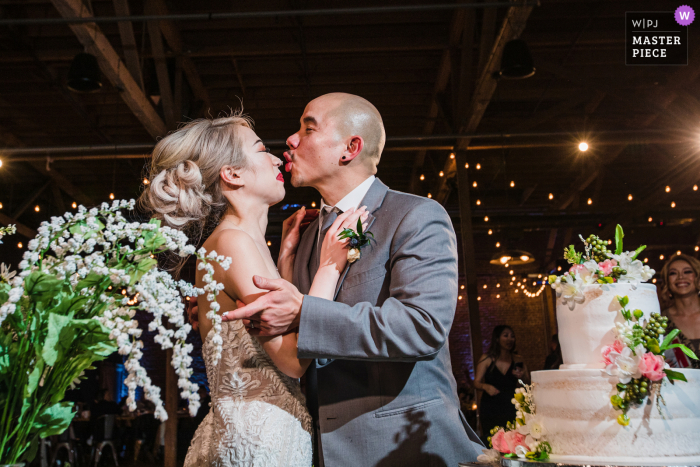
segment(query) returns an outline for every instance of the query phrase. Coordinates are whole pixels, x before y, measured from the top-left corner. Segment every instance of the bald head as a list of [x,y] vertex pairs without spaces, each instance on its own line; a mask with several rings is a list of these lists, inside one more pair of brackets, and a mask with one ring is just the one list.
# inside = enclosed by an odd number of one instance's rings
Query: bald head
[[364,161],[376,166],[379,162],[386,138],[382,118],[375,106],[365,99],[355,95],[343,93],[331,93],[319,97],[313,101],[321,101],[328,110],[327,116],[334,120],[337,132],[341,138],[357,135],[363,139],[364,145],[359,157]]

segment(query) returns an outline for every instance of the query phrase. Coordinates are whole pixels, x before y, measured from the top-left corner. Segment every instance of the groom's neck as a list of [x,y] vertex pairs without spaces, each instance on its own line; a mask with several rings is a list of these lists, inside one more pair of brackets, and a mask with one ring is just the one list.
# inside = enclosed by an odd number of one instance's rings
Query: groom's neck
[[353,172],[325,179],[322,183],[315,187],[321,195],[325,203],[333,207],[348,194],[373,174],[364,172]]

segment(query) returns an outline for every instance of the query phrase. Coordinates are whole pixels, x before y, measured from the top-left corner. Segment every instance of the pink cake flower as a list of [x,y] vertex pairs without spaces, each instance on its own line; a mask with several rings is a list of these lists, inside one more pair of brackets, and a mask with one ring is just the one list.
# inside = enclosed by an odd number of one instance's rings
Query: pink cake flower
[[659,355],[655,355],[650,352],[644,354],[639,363],[639,368],[642,373],[642,375],[652,381],[661,381],[665,375],[664,370],[664,364],[665,362],[663,357]]
[[502,428],[492,437],[491,441],[493,448],[498,451],[506,454],[511,453],[509,446],[505,439],[505,432]]
[[585,266],[582,264],[575,264],[570,267],[569,272],[571,275],[575,275],[575,274],[583,271],[586,270]]
[[606,260],[598,263],[599,270],[603,273],[604,276],[609,276],[612,272],[613,267],[617,266],[617,261],[613,259],[608,259]]
[[524,446],[529,452],[530,450],[525,441],[526,436],[514,430],[506,432],[504,429],[501,429],[492,437],[491,442],[494,449],[504,454],[511,454],[515,452],[517,446]]
[[618,354],[622,352],[624,345],[619,339],[616,339],[611,346],[604,346],[602,351],[603,361],[606,366],[613,364],[609,357],[610,352],[614,352]]

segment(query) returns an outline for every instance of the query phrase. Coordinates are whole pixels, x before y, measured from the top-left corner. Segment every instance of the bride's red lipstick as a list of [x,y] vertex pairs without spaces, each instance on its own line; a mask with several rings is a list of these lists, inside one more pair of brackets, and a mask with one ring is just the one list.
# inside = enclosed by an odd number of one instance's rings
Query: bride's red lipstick
[[284,179],[282,174],[280,172],[276,178],[278,181],[283,182],[284,182]]

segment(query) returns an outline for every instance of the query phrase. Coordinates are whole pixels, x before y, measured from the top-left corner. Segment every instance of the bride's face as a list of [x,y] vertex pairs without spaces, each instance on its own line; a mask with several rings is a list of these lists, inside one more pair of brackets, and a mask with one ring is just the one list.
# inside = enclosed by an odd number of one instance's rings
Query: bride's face
[[270,206],[279,202],[283,199],[285,194],[284,181],[280,169],[282,161],[270,153],[261,140],[252,129],[244,127],[239,128],[243,149],[249,165],[242,174],[245,181],[246,193],[261,199]]

